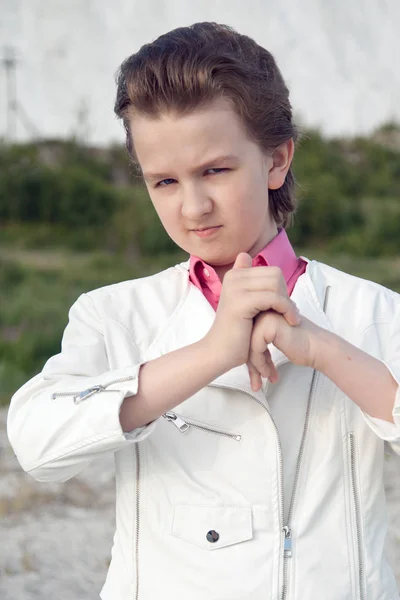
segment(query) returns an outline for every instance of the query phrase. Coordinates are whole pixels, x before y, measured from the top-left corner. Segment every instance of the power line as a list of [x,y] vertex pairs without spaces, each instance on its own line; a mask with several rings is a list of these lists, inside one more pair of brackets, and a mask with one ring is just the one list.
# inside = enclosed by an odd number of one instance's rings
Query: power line
[[5,88],[6,92],[6,120],[7,124],[6,129],[6,138],[10,141],[15,140],[16,136],[17,112],[16,72],[16,68],[17,62],[15,50],[13,47],[4,47],[4,53],[1,61],[5,71],[6,80],[6,84]]
[[37,128],[28,116],[25,110],[17,100],[16,105],[16,113],[18,116],[21,123],[24,127],[27,133],[33,138],[37,140],[41,137],[39,129]]
[[6,141],[11,142],[16,141],[17,135],[17,124],[19,120],[28,134],[33,137],[40,138],[40,132],[32,122],[19,101],[17,95],[17,80],[16,76],[17,68],[17,60],[15,48],[11,46],[3,47],[3,57],[0,62],[4,68],[6,80],[6,84],[5,88],[6,94]]

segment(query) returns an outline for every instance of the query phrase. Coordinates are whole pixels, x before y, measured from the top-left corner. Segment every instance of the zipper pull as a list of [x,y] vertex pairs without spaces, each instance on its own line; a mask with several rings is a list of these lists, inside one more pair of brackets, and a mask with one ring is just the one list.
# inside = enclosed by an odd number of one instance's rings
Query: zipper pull
[[284,557],[289,559],[292,555],[292,535],[291,528],[287,525],[283,527],[284,537]]
[[74,404],[78,404],[83,401],[95,394],[105,389],[104,386],[100,385],[96,385],[83,391],[79,393],[74,396]]
[[167,420],[168,421],[172,423],[178,428],[180,432],[184,433],[189,429],[190,425],[187,423],[181,418],[174,413],[172,412],[168,412],[163,415]]

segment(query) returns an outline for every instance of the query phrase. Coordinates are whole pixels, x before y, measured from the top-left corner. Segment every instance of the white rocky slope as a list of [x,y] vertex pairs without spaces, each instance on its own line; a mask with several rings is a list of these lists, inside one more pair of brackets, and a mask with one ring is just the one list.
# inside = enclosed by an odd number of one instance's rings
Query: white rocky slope
[[[109,561],[114,525],[114,486],[112,457],[96,463],[80,475],[63,484],[45,484],[36,482],[21,470],[7,441],[5,429],[6,410],[2,409],[0,414],[0,600],[95,600],[103,583]],[[385,476],[390,523],[387,545],[387,555],[395,570],[400,590],[400,457],[387,453],[385,464]]]
[[[63,0],[0,0],[0,58],[5,46],[14,46],[19,60],[17,75],[18,101],[24,110],[18,114],[17,135],[19,139],[34,134],[36,128],[42,136],[69,135],[80,128],[80,134],[90,142],[103,144],[113,140],[123,141],[122,130],[113,117],[114,82],[113,75],[122,60],[142,45],[169,29],[198,21],[213,20],[226,23],[251,36],[274,53],[292,91],[293,106],[304,123],[322,127],[326,134],[349,134],[368,132],[389,119],[400,121],[400,73],[397,58],[400,54],[400,0],[304,0],[297,2],[289,0],[198,0],[194,3],[183,0]],[[0,137],[6,132],[5,89],[4,71],[0,73]]]

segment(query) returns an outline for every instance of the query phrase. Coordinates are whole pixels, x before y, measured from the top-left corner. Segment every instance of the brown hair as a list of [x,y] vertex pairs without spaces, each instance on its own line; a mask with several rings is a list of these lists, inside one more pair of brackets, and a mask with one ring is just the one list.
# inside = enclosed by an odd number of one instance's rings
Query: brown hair
[[[137,163],[129,128],[129,114],[134,111],[153,117],[169,111],[175,111],[182,115],[202,106],[219,97],[228,98],[232,103],[235,110],[244,123],[250,137],[266,152],[272,152],[276,147],[292,138],[296,141],[298,133],[292,121],[292,111],[287,87],[272,55],[249,37],[238,33],[232,27],[210,22],[204,22],[176,29],[161,36],[153,42],[142,46],[139,51],[126,59],[117,72],[117,95],[114,109],[117,116],[122,119],[126,132],[126,143],[131,158]],[[277,224],[285,227],[291,222],[291,214],[295,211],[294,178],[291,167],[281,188],[269,192],[271,214]]]

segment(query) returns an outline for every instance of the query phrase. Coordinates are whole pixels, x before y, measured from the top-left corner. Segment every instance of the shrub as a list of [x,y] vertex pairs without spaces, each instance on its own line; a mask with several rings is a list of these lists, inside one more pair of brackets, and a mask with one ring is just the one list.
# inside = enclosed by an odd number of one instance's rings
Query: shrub
[[18,147],[0,147],[0,219],[4,222],[39,222],[63,224],[69,227],[95,227],[106,224],[111,217],[118,201],[116,190],[93,170],[89,170],[87,164],[74,164],[68,163],[50,167],[39,160],[39,152],[29,146],[24,150]]

